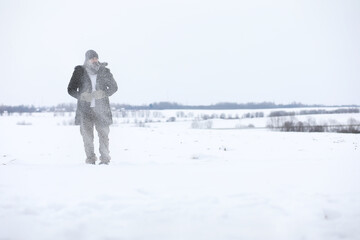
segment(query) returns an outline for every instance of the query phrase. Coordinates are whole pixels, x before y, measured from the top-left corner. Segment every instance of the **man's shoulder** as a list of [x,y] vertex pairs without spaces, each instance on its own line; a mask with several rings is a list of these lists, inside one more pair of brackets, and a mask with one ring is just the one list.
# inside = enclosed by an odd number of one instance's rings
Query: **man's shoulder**
[[75,70],[84,70],[84,67],[81,65],[77,65],[76,67],[75,65]]
[[102,67],[101,67],[99,72],[104,73],[102,74],[106,74],[110,73],[110,69],[104,66]]
[[79,74],[83,74],[84,70],[85,70],[83,66],[81,65],[77,65],[79,66],[75,66],[74,71],[74,73]]

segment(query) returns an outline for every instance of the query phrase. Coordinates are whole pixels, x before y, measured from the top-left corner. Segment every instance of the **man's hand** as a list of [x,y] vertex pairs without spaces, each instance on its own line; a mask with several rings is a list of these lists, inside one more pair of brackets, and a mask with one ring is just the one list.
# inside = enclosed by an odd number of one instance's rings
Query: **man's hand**
[[91,95],[94,99],[101,99],[105,97],[106,97],[106,93],[105,92],[101,90],[96,90],[98,91],[94,91]]
[[80,100],[88,102],[91,102],[92,100],[92,94],[88,92],[85,92],[80,95]]

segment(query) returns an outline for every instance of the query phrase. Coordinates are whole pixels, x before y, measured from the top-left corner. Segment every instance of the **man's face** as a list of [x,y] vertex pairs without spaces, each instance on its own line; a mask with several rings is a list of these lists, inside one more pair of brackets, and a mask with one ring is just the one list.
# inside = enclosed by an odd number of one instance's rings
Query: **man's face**
[[89,59],[89,61],[91,64],[96,63],[98,62],[98,58],[96,57]]

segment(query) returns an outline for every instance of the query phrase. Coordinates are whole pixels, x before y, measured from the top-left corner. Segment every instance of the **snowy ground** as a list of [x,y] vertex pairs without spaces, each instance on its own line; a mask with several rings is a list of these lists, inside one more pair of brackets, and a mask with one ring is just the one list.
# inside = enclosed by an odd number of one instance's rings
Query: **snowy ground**
[[[214,129],[191,129],[191,121],[165,123],[149,123],[144,127],[138,127],[134,124],[117,124],[111,127],[110,138],[112,161],[110,166],[86,165],[79,127],[65,124],[74,116],[55,117],[51,114],[34,114],[30,116],[0,116],[0,240],[34,239],[167,239],[257,239],[261,240],[302,239],[360,239],[360,136],[352,134],[322,133],[293,133],[275,132],[264,129],[234,129],[234,120],[214,120]],[[240,120],[259,126],[265,126],[265,119]],[[332,115],[332,118],[347,119],[350,115]],[[360,119],[360,114],[350,116]]]

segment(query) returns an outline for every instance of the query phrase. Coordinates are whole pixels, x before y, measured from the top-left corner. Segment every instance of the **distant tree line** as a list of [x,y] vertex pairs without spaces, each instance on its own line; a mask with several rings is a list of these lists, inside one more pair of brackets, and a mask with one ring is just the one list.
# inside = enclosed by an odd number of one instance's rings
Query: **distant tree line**
[[112,104],[113,109],[142,110],[178,110],[182,109],[195,110],[225,110],[248,109],[263,109],[286,108],[299,108],[322,107],[360,107],[357,105],[346,105],[336,106],[314,105],[308,105],[294,102],[289,104],[276,104],[273,102],[266,102],[256,103],[252,102],[246,103],[239,103],[223,102],[211,105],[185,105],[173,102],[159,102],[155,103],[152,103],[148,105],[139,105],[117,104]]
[[353,118],[348,119],[348,124],[331,123],[331,124],[326,123],[318,124],[317,125],[316,120],[311,118],[306,121],[299,121],[295,118],[288,119],[281,117],[274,117],[276,118],[271,118],[266,127],[276,130],[288,132],[326,132],[349,133],[353,133],[360,134],[360,122]]
[[27,106],[23,105],[15,106],[10,106],[0,105],[0,114],[3,114],[4,112],[13,113],[15,112],[28,113],[36,112],[37,110],[38,109],[33,106]]
[[[200,110],[198,109],[211,110],[221,110],[244,109],[261,109],[284,108],[293,108],[306,107],[308,106],[300,103],[293,103],[284,105],[282,104],[276,104],[272,102],[268,102],[254,103],[253,102],[247,103],[241,103],[221,102],[216,104],[210,105],[184,105],[176,103],[168,102],[160,102],[158,103],[153,103],[146,106],[134,106],[137,107],[141,107],[147,109],[165,110],[166,109],[193,109]],[[321,105],[311,105],[316,107]]]
[[[266,102],[256,103],[252,102],[246,103],[238,103],[224,102],[211,105],[186,105],[180,104],[173,102],[158,102],[156,103],[152,103],[148,105],[140,105],[118,104],[112,104],[111,106],[113,111],[122,110],[122,109],[131,110],[174,110],[178,109],[201,110],[225,110],[248,109],[262,109],[285,108],[328,107],[360,107],[357,105],[328,106],[322,105],[307,105],[299,103],[294,102],[289,104],[276,104],[272,102]],[[20,113],[47,112],[74,112],[76,109],[76,103],[63,103],[55,106],[45,107],[39,107],[24,105],[13,106],[7,105],[0,105],[0,114],[3,114],[4,112],[11,113],[19,112]],[[326,110],[302,110],[303,114],[324,114]],[[280,114],[288,114],[288,113],[284,111]]]
[[269,114],[269,117],[283,117],[288,116],[303,115],[307,115],[326,114],[339,114],[354,113],[358,113],[360,112],[360,108],[356,108],[352,107],[354,108],[341,108],[333,110],[318,109],[314,110],[302,110],[298,113],[297,113],[293,111],[288,112],[286,111],[274,111]]
[[25,105],[12,106],[4,105],[0,105],[0,113],[2,116],[5,112],[9,114],[16,113],[25,113],[44,112],[74,112],[76,109],[76,104],[58,104],[57,106],[45,107],[36,107],[32,105],[31,106]]

